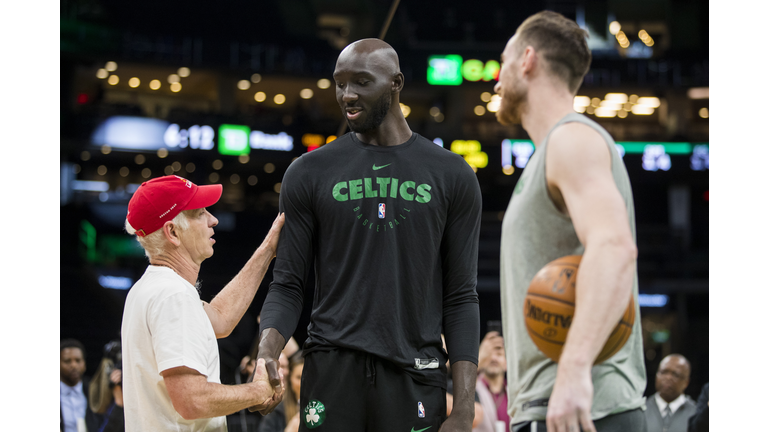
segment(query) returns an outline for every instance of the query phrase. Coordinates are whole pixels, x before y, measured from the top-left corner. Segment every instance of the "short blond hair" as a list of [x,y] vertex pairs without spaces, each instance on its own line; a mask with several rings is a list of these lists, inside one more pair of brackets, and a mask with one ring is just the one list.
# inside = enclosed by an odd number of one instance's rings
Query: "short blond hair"
[[[137,240],[144,250],[148,259],[161,254],[166,244],[162,228],[154,232],[145,236],[136,236]],[[195,210],[187,210],[179,213],[171,222],[178,228],[183,231],[189,228],[188,213]],[[125,230],[130,235],[135,235],[136,231],[126,219],[125,224]]]
[[573,21],[556,12],[550,11],[542,11],[526,19],[518,28],[516,32],[517,38],[516,45],[522,49],[530,45],[545,59],[550,72],[567,84],[570,91],[575,94],[580,86],[591,64],[591,53],[586,40],[589,36],[588,32],[580,27]]

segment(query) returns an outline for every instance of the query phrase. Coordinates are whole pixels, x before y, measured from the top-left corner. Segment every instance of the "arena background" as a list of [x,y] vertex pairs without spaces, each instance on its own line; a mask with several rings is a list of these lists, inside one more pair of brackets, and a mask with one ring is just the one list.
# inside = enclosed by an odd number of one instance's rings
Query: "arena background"
[[[87,348],[88,375],[94,374],[104,344],[118,337],[126,289],[141,276],[147,263],[137,243],[121,230],[131,193],[145,179],[172,173],[201,184],[222,183],[225,194],[212,211],[219,219],[214,256],[202,264],[202,299],[209,300],[233,277],[261,241],[277,211],[280,180],[291,160],[343,132],[342,120],[330,79],[339,50],[354,40],[379,36],[392,5],[390,0],[346,1],[295,0],[206,4],[149,1],[63,0],[60,4],[60,338],[79,338]],[[654,393],[653,374],[664,355],[679,352],[691,360],[692,374],[687,393],[695,398],[709,375],[709,4],[697,1],[588,1],[470,2],[402,0],[397,7],[384,38],[397,50],[406,82],[400,99],[412,130],[464,155],[476,169],[483,195],[478,284],[483,333],[487,322],[500,319],[498,255],[501,219],[531,147],[521,127],[500,127],[494,116],[493,74],[505,43],[525,17],[544,9],[558,11],[588,30],[594,59],[574,105],[604,126],[622,146],[635,197],[641,308],[649,394]],[[272,277],[269,271],[248,313],[232,335],[219,341],[223,382],[233,382],[233,371],[256,337],[256,320]],[[310,283],[295,339],[303,343],[313,291]],[[455,67],[452,85],[437,82]],[[247,136],[249,147],[239,148],[238,136]]]

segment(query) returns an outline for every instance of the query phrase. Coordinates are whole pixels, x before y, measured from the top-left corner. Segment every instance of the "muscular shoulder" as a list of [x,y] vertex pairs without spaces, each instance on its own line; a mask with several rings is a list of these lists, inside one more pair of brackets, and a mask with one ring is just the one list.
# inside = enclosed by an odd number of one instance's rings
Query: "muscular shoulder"
[[609,158],[609,151],[605,140],[601,134],[594,128],[586,124],[578,122],[571,122],[562,125],[555,129],[550,135],[548,141],[548,154],[553,153],[559,156],[566,156],[570,157],[603,155]]
[[547,177],[551,178],[595,169],[610,170],[611,156],[606,141],[600,133],[594,128],[582,123],[574,122],[562,125],[553,131],[548,139],[546,159],[547,163]]

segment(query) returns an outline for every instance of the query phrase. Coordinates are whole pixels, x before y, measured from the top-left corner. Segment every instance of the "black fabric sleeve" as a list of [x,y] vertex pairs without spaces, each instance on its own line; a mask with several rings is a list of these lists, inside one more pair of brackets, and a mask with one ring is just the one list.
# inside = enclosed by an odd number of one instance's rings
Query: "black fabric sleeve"
[[278,246],[273,273],[273,280],[261,311],[260,333],[269,328],[275,328],[287,342],[294,332],[303,308],[304,288],[313,266],[314,255],[313,251],[314,221],[311,202],[312,198],[309,183],[305,180],[302,157],[289,166],[283,179],[279,201],[279,211],[285,213],[285,221]]
[[450,362],[454,364],[459,361],[469,361],[477,365],[478,359],[480,324],[478,296],[476,290],[479,235],[481,219],[482,203],[481,193],[477,177],[470,167],[465,164],[457,177],[452,200],[448,209],[448,215],[441,245],[441,252],[443,275],[443,330]]

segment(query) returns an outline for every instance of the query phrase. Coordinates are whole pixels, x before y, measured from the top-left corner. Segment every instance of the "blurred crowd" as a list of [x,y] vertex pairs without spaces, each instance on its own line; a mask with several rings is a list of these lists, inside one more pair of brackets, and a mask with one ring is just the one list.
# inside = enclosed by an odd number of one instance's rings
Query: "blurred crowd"
[[[61,341],[60,364],[60,431],[65,432],[124,432],[122,385],[122,354],[119,340],[109,342],[104,347],[101,361],[94,377],[86,377],[85,348],[78,340],[66,339]],[[689,361],[681,354],[670,354],[663,359],[653,377],[649,375],[648,382],[653,378],[656,392],[646,399],[646,418],[649,432],[700,432],[709,430],[709,384],[704,385],[700,395],[695,399],[685,393],[689,383],[691,368]],[[474,432],[501,432],[510,430],[507,409],[506,361],[503,336],[495,330],[487,333],[481,341],[478,359],[478,376],[476,384]],[[299,403],[304,357],[298,343],[291,337],[280,355],[280,365],[285,381],[285,397],[273,412],[265,416],[245,411],[228,416],[229,431],[283,432],[297,432],[300,424],[300,412]],[[243,357],[236,373],[236,382],[244,382],[254,372],[255,344],[248,356]],[[452,384],[449,380],[446,396],[448,416],[452,407]]]

